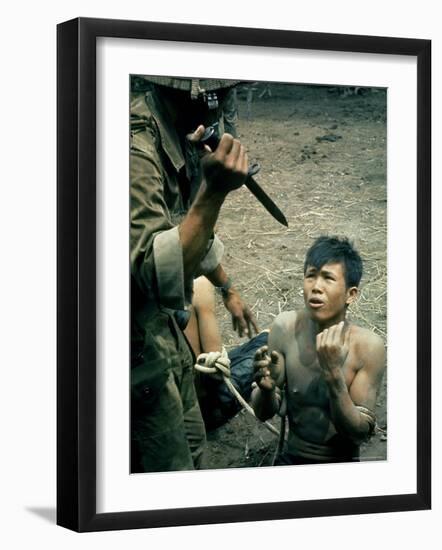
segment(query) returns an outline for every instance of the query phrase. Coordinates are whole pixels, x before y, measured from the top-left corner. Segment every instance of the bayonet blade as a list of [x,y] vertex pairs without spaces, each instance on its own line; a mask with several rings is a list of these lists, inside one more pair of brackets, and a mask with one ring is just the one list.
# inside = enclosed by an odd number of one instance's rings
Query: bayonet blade
[[[274,202],[254,179],[252,176],[256,174],[259,170],[259,165],[255,163],[250,166],[248,175],[245,182],[245,185],[271,215],[280,223],[286,227],[288,227],[287,219],[283,213]],[[210,147],[212,151],[215,151],[218,146],[220,140],[217,131],[217,124],[212,126],[207,127],[203,136],[201,139],[201,143],[205,143]]]
[[258,200],[263,206],[278,222],[287,227],[288,227],[288,223],[286,218],[283,213],[275,203],[252,177],[248,176],[245,182],[246,186],[250,191]]

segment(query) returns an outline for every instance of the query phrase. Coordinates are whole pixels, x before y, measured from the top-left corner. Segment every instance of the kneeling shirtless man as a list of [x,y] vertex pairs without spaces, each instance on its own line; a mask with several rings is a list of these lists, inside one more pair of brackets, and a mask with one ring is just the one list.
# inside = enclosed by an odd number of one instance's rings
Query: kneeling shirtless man
[[307,252],[304,268],[304,292],[305,310],[284,312],[276,318],[270,332],[268,345],[256,351],[254,363],[256,387],[252,395],[252,404],[259,419],[266,420],[278,413],[288,415],[289,429],[287,448],[275,462],[279,465],[359,461],[359,445],[371,437],[376,423],[374,412],[377,394],[385,368],[385,352],[383,342],[379,336],[346,320],[347,307],[356,299],[362,272],[362,262],[360,256],[347,239],[320,236]]

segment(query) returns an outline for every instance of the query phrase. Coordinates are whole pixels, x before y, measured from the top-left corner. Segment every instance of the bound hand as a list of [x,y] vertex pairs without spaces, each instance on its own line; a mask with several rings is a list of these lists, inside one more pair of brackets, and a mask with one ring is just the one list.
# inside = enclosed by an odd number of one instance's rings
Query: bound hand
[[254,379],[258,386],[263,391],[273,391],[276,385],[276,375],[274,374],[280,367],[280,357],[277,351],[272,351],[270,358],[268,354],[268,346],[263,346],[257,350],[254,357],[253,367],[254,371]]

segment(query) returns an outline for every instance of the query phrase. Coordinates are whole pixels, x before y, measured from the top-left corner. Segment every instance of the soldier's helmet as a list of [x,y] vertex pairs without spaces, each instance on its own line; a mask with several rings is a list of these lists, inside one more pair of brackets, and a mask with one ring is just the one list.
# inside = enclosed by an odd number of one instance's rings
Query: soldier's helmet
[[[212,125],[218,123],[221,132],[224,131],[224,126],[221,111],[225,109],[225,100],[229,91],[240,81],[232,80],[197,78],[186,78],[167,76],[131,75],[131,87],[134,94],[154,89],[159,91],[161,96],[166,97],[175,105],[179,105],[180,125],[189,132],[194,130],[196,124]],[[229,129],[232,134],[235,130]]]
[[134,90],[142,90],[146,88],[146,84],[150,83],[171,88],[189,93],[192,99],[197,99],[204,95],[231,88],[240,82],[236,80],[210,79],[204,78],[189,78],[162,76],[134,75],[132,78],[132,85]]

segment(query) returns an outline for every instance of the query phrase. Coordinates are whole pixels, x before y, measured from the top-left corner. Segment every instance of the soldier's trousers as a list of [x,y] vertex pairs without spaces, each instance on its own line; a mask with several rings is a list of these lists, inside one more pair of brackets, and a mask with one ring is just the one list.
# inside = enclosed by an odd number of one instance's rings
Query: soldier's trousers
[[166,383],[153,398],[147,410],[132,415],[131,422],[132,443],[131,448],[131,472],[150,472],[192,470],[201,467],[202,454],[206,441],[205,429],[196,394],[193,378],[193,356],[182,333],[175,325],[175,329],[166,343],[169,347],[175,347],[174,358]]

